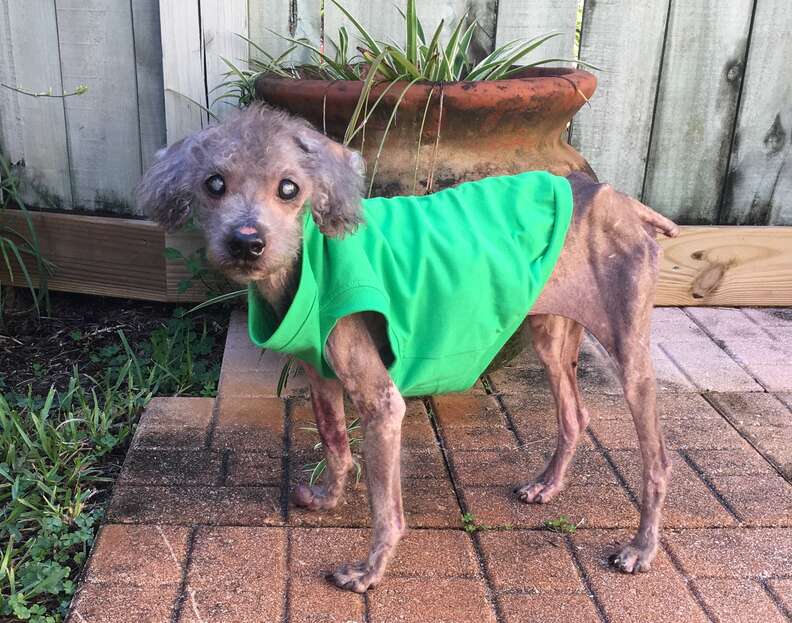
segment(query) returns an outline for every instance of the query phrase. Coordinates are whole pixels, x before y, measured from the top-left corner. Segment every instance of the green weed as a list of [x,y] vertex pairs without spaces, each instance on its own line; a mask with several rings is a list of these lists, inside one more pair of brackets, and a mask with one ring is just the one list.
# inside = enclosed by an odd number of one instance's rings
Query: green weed
[[[349,440],[350,449],[352,453],[356,484],[359,482],[362,475],[361,458],[359,454],[359,448],[362,442],[362,438],[357,434],[361,427],[360,418],[355,418],[347,424],[347,433]],[[326,469],[326,458],[314,463],[304,465],[303,471],[309,474],[309,482],[312,486],[317,482]],[[318,435],[318,429],[313,426],[302,428]],[[322,442],[317,442],[314,446],[314,451],[318,451],[322,449]]]
[[[100,365],[103,375],[90,377],[75,369],[64,391],[51,390],[45,395],[12,393],[0,383],[0,437],[0,621],[7,617],[35,623],[56,623],[64,618],[107,502],[106,490],[119,469],[141,409],[157,394],[215,395],[220,365],[212,355],[216,337],[205,320],[174,318],[133,348],[122,331],[118,333],[118,342],[92,352],[91,361]],[[75,329],[69,337],[77,343],[84,337]]]
[[556,519],[544,521],[543,526],[545,530],[562,534],[574,534],[578,528],[582,525],[583,521],[582,519],[576,524],[572,523],[567,516],[562,515]]

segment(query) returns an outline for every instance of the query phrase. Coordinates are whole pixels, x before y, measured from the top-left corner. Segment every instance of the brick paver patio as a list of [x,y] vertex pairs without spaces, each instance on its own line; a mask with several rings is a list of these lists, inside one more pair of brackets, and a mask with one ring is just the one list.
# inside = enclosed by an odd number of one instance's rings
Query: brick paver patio
[[[550,504],[533,507],[516,502],[510,488],[539,469],[555,445],[555,409],[538,362],[529,354],[489,377],[467,394],[411,401],[404,427],[403,473],[408,532],[383,584],[365,596],[339,591],[325,582],[323,573],[339,563],[360,559],[366,551],[368,515],[364,484],[352,485],[336,511],[310,513],[288,506],[288,490],[305,475],[303,466],[319,459],[303,380],[293,378],[284,401],[274,396],[281,360],[268,354],[261,358],[246,338],[243,318],[235,315],[229,332],[218,399],[155,399],[143,416],[68,622],[413,622],[666,621],[779,622],[792,618],[792,310],[656,309],[654,353],[660,390],[658,403],[674,465],[662,546],[651,573],[628,577],[607,567],[607,553],[637,526],[640,464],[633,428],[612,369],[596,343],[584,343],[579,378],[593,421],[581,444],[566,490]],[[543,522],[563,515],[581,527],[573,535],[543,531]],[[462,529],[461,513],[472,513],[481,529],[471,534]]]

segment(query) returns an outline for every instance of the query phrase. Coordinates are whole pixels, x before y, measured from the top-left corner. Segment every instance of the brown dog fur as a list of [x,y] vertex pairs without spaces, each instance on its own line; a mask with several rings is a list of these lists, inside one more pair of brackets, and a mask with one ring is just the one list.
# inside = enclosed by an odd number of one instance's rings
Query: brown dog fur
[[[650,354],[650,324],[660,251],[655,239],[656,230],[673,237],[677,226],[637,201],[579,173],[568,176],[574,195],[574,215],[558,265],[527,319],[538,355],[546,369],[557,407],[558,437],[556,452],[542,473],[515,490],[521,502],[543,504],[560,492],[579,437],[589,422],[575,379],[578,353],[584,327],[607,349],[619,368],[626,401],[633,415],[643,460],[643,494],[639,531],[611,561],[628,574],[648,569],[657,550],[661,510],[671,469],[655,409],[655,383]],[[308,199],[317,225],[329,237],[352,232],[360,220],[360,201],[364,178],[361,156],[320,134],[303,121],[258,104],[222,123],[192,135],[162,152],[141,183],[138,200],[153,218],[172,230],[193,214],[205,232],[209,260],[239,283],[253,282],[278,313],[286,313],[299,281],[301,217]],[[374,529],[366,560],[341,566],[329,577],[340,587],[361,593],[380,581],[406,527],[402,507],[400,468],[400,436],[405,403],[377,353],[383,338],[380,322],[365,313],[342,318],[327,340],[326,357],[339,380],[328,380],[306,365],[314,411],[328,466],[320,486],[299,485],[292,496],[297,505],[311,509],[331,509],[339,500],[352,464],[344,418],[343,395],[346,391],[362,418],[367,481]],[[259,256],[240,260],[229,253],[229,237],[241,229],[257,232],[264,246]],[[217,173],[224,179],[225,194],[217,198],[208,191],[204,181]],[[295,198],[283,199],[277,194],[280,180],[291,180],[300,188]]]

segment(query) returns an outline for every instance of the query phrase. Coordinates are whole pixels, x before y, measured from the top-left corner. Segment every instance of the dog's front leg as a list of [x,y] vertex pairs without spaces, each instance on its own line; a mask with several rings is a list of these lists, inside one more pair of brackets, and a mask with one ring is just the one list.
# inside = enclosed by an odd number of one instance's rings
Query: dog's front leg
[[337,586],[356,592],[363,592],[380,581],[399,541],[406,529],[403,513],[400,480],[400,456],[401,426],[405,411],[404,400],[388,374],[372,339],[360,315],[354,315],[340,319],[327,342],[327,358],[360,414],[364,438],[363,445],[367,487],[373,523],[373,530],[367,560],[358,563],[342,565],[327,577]]
[[353,466],[345,420],[342,385],[338,380],[322,378],[314,368],[306,363],[302,363],[309,381],[312,408],[325,455],[326,468],[321,485],[298,484],[294,492],[293,499],[295,505],[313,510],[334,508],[343,491],[347,476]]

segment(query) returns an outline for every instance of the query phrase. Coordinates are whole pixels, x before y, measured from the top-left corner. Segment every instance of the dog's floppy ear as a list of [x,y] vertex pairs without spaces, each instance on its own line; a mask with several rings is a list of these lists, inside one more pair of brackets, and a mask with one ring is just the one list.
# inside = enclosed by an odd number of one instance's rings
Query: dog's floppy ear
[[184,225],[189,218],[194,197],[192,174],[188,152],[190,136],[158,152],[156,161],[143,176],[137,187],[137,203],[146,215],[169,231],[173,231]]
[[365,172],[365,164],[360,154],[330,139],[311,128],[304,128],[294,136],[297,145],[304,155],[305,168],[311,174],[314,189],[310,202],[314,220],[323,234],[332,237],[341,237],[354,231],[361,222],[361,202]]

